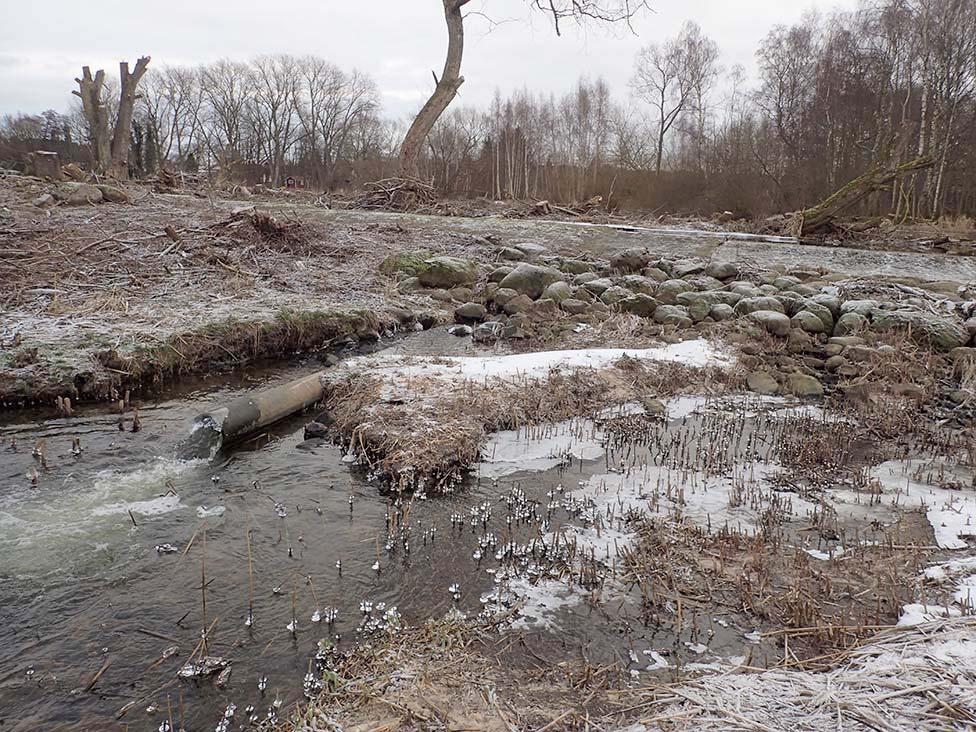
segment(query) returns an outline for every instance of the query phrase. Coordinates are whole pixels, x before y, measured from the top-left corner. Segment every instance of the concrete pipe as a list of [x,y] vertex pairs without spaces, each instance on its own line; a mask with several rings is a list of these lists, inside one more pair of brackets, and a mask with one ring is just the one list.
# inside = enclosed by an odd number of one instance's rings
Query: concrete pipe
[[196,421],[196,426],[205,426],[219,433],[223,445],[245,437],[266,426],[300,411],[320,400],[324,394],[321,382],[322,373],[318,372],[280,386],[252,395],[239,398],[228,405],[198,417]]

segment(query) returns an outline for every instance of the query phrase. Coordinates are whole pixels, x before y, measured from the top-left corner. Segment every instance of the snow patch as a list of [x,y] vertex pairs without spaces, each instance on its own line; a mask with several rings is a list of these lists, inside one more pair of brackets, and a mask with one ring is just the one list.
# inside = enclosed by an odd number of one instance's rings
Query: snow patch
[[423,358],[395,355],[374,355],[349,359],[344,370],[359,372],[364,370],[393,372],[400,377],[420,376],[459,380],[515,379],[522,378],[538,379],[546,377],[554,370],[603,369],[610,367],[622,358],[627,357],[637,360],[671,362],[694,367],[719,366],[730,366],[734,360],[728,353],[717,348],[704,339],[695,339],[660,347],[641,349],[589,349],[535,352],[501,356]]
[[[972,473],[958,466],[934,463],[924,460],[917,459],[901,461],[888,461],[873,468],[870,473],[871,477],[879,481],[892,501],[906,508],[923,508],[933,529],[938,547],[946,549],[965,549],[968,545],[966,537],[976,537],[976,491],[971,489]],[[958,485],[960,489],[950,489],[937,486],[931,480],[937,476],[944,485],[948,482]]]

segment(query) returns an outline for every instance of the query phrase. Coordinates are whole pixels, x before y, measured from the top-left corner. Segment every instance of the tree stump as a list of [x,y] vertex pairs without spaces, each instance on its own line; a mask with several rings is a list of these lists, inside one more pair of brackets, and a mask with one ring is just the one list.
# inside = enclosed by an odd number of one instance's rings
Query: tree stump
[[54,181],[59,181],[63,179],[59,157],[58,153],[49,151],[36,151],[27,155],[30,174],[42,179]]

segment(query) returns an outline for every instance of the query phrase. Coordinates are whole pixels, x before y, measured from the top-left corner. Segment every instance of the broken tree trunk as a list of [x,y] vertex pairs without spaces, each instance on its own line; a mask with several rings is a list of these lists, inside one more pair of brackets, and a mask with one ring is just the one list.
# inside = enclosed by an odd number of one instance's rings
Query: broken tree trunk
[[138,85],[147,68],[150,57],[138,58],[134,71],[130,73],[128,63],[124,61],[120,63],[120,79],[121,85],[119,111],[111,146],[111,161],[107,173],[120,181],[128,178],[128,162],[131,136],[130,132],[131,128],[135,102],[139,97],[137,90]]
[[110,148],[108,110],[102,98],[105,76],[104,70],[98,70],[93,77],[89,66],[84,66],[82,77],[75,80],[79,86],[79,90],[74,90],[73,94],[81,98],[83,114],[88,124],[90,142],[92,150],[93,168],[99,172],[105,172],[110,162]]
[[456,95],[464,80],[460,74],[463,51],[464,38],[463,17],[460,9],[471,0],[443,0],[446,24],[448,31],[448,49],[444,67],[440,79],[436,79],[436,87],[431,96],[417,115],[403,139],[400,149],[400,175],[405,178],[419,178],[419,157],[420,151],[429,133]]
[[849,182],[819,204],[794,214],[787,228],[789,234],[798,237],[827,233],[833,228],[838,217],[855,206],[873,193],[888,190],[892,184],[905,176],[932,166],[934,161],[926,156],[922,156],[890,168],[877,164],[867,172]]

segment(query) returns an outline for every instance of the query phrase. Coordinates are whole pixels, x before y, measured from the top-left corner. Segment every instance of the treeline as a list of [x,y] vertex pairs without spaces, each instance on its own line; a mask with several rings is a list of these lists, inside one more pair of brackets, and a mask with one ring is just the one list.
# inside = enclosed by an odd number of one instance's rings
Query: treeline
[[[582,201],[599,194],[613,204],[648,210],[697,213],[731,210],[745,216],[795,210],[820,200],[872,166],[926,158],[932,165],[868,199],[863,213],[890,213],[904,218],[976,213],[976,0],[881,0],[866,2],[856,11],[806,16],[794,26],[772,28],[757,50],[759,77],[748,84],[743,68],[722,68],[720,49],[691,22],[674,38],[646,47],[638,56],[626,93],[615,98],[605,81],[581,79],[569,93],[559,96],[520,91],[496,99],[486,108],[454,108],[440,121],[428,138],[422,169],[446,196]],[[263,181],[277,186],[290,174],[311,187],[346,190],[395,172],[397,144],[406,122],[383,118],[376,83],[363,73],[346,71],[316,57],[269,56],[242,63],[225,61],[195,68],[156,68],[147,73],[133,126],[132,173],[150,176],[160,165],[208,174],[216,183]],[[0,125],[0,162],[39,144],[84,161],[85,123],[77,111],[63,117],[49,111],[43,115],[8,117]]]

